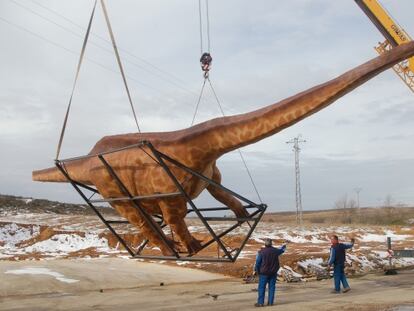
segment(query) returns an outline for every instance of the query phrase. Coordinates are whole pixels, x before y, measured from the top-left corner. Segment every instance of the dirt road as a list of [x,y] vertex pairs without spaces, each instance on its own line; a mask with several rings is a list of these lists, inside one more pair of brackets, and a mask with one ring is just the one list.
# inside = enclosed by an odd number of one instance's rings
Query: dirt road
[[[196,270],[172,267],[123,259],[95,259],[93,260],[67,260],[0,262],[0,310],[195,310],[199,311],[208,310],[253,310],[256,297],[255,284],[243,284],[240,280]],[[290,284],[282,283],[277,286],[277,305],[265,308],[268,310],[379,310],[414,310],[414,270],[406,270],[396,276],[370,275],[349,280],[353,291],[346,294],[330,294],[332,280]]]

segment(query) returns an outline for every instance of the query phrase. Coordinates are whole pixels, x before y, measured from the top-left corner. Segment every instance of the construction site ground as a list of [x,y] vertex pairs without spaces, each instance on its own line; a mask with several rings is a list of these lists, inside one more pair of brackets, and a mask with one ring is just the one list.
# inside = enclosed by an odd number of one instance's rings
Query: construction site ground
[[[116,258],[74,260],[64,259],[37,261],[0,261],[0,310],[199,310],[253,310],[257,295],[256,288],[258,284],[245,284],[239,279],[198,270]],[[266,310],[395,310],[403,311],[414,310],[414,270],[401,270],[398,275],[386,276],[382,273],[370,274],[350,279],[352,290],[345,294],[331,294],[332,280],[278,284],[276,305],[266,308]]]

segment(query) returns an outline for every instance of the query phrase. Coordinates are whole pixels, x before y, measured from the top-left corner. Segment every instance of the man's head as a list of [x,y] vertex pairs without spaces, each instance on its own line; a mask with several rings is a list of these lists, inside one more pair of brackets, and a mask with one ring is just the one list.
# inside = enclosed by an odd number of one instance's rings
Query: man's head
[[338,236],[336,235],[332,235],[331,238],[331,244],[338,244],[339,242]]
[[268,238],[266,238],[265,241],[265,246],[267,247],[271,247],[272,245],[272,239]]

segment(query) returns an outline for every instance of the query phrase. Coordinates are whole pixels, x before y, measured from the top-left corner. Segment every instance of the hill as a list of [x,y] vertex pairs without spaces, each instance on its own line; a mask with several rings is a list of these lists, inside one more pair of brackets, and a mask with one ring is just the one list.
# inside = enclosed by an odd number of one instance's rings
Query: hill
[[[376,207],[350,208],[332,209],[326,210],[304,211],[303,214],[303,221],[305,225],[314,225],[349,224],[387,225],[407,225],[414,224],[414,207],[402,207],[389,206],[385,207]],[[296,212],[277,212],[275,213],[266,213],[263,220],[264,221],[287,224],[292,224],[296,223]]]
[[[303,211],[303,220],[305,225],[351,224],[388,225],[407,225],[414,224],[414,207],[401,207],[390,206],[386,207],[364,207],[359,209],[355,208],[347,208],[323,210],[307,211]],[[0,215],[8,214],[31,213],[52,213],[64,215],[95,215],[93,211],[85,204],[75,204],[24,197],[0,194]],[[263,221],[284,224],[296,224],[296,212],[284,211],[282,212],[269,212],[264,215]],[[100,206],[101,213],[117,215],[117,213],[110,207]]]
[[[76,214],[77,215],[94,215],[94,212],[85,204],[76,204],[64,203],[55,201],[51,201],[44,199],[37,199],[26,197],[14,196],[8,195],[4,195],[0,194],[0,215],[8,214],[31,213],[52,213],[66,215]],[[108,213],[113,213],[112,208],[106,207],[101,207],[101,211]]]

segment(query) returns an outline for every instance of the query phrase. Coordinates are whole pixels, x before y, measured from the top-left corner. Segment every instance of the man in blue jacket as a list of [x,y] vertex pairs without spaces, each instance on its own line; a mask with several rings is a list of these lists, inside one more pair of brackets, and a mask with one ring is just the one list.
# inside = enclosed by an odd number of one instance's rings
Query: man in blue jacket
[[259,275],[258,294],[258,300],[255,306],[258,307],[264,307],[264,302],[266,287],[268,284],[268,305],[274,305],[274,298],[276,287],[276,283],[277,273],[280,267],[279,262],[279,256],[284,253],[286,247],[286,243],[280,248],[276,248],[272,247],[272,239],[265,239],[265,247],[260,250],[256,258],[255,268],[255,272]]
[[347,281],[344,270],[345,266],[346,258],[346,249],[349,249],[353,247],[355,240],[351,238],[351,243],[339,243],[338,235],[333,235],[331,238],[331,243],[330,256],[328,262],[329,268],[332,264],[334,267],[334,284],[335,288],[331,293],[340,293],[340,285],[342,282],[343,288],[343,294],[351,290]]

